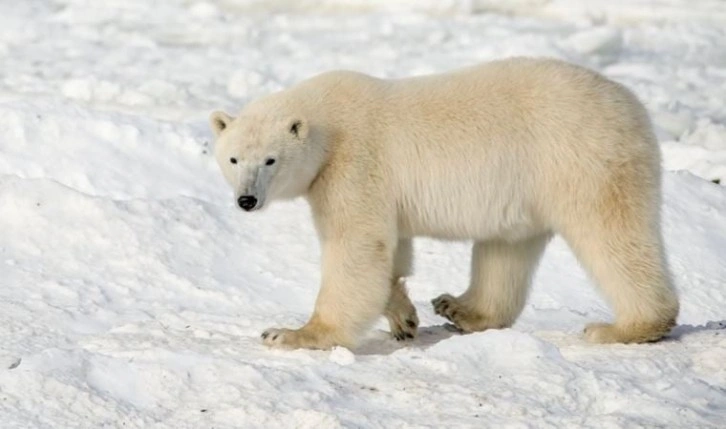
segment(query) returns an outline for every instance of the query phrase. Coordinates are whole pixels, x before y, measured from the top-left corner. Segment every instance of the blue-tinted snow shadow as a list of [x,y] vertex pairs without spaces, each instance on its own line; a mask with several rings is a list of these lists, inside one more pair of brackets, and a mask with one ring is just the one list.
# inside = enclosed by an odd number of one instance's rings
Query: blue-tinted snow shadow
[[[383,331],[378,331],[370,338],[353,351],[358,355],[387,355],[399,350],[408,348],[421,349],[426,349],[442,341],[457,335],[465,335],[449,322],[445,324],[422,327],[418,329],[417,337],[413,340],[401,341],[397,341],[390,337],[390,333]],[[666,342],[671,341],[679,341],[685,336],[696,333],[707,331],[714,331],[714,335],[719,335],[720,331],[726,331],[726,320],[719,321],[710,321],[703,325],[694,326],[692,325],[677,325],[662,341]]]
[[416,338],[412,340],[400,341],[391,338],[390,333],[383,331],[376,332],[374,336],[361,344],[353,351],[357,355],[387,355],[401,349],[411,348],[424,349],[428,348],[436,344],[453,336],[460,335],[464,335],[453,324],[447,323],[446,324],[429,326],[423,327],[419,327]]
[[[671,332],[663,341],[673,340],[676,341],[682,339],[682,337],[698,332],[709,331],[721,331],[726,330],[726,320],[722,320],[720,321],[710,321],[703,325],[694,326],[692,325],[679,325],[673,328]],[[719,332],[715,332],[715,336],[719,334]]]

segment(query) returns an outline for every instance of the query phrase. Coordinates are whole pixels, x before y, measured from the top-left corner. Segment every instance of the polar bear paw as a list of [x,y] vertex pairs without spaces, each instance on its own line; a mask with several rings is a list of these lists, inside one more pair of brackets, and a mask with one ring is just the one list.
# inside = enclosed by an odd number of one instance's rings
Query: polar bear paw
[[261,335],[264,344],[271,347],[285,348],[285,346],[292,342],[294,330],[282,328],[269,328],[264,331]]
[[601,323],[591,323],[586,326],[584,332],[584,337],[588,342],[598,344],[625,343],[644,343],[657,341],[667,334],[675,324],[675,320],[670,319],[659,323],[633,323],[622,327],[617,324]]
[[448,294],[444,294],[431,301],[436,314],[446,318],[456,326],[461,331],[467,333],[482,331],[488,329],[496,329],[505,327],[508,323],[498,322],[470,308],[458,298],[456,298]]
[[415,308],[412,307],[409,311],[394,313],[387,312],[386,316],[388,320],[390,328],[391,336],[398,341],[402,341],[414,339],[416,335],[419,322]]
[[399,341],[409,340],[415,338],[419,322],[416,310],[407,295],[404,278],[399,278],[392,286],[392,293],[385,310],[384,315],[389,323],[391,336]]
[[463,331],[468,332],[464,327],[468,325],[467,320],[467,312],[457,300],[456,298],[448,294],[443,294],[431,301],[435,314],[444,317],[454,324],[459,329]]
[[338,344],[329,333],[306,325],[299,329],[271,328],[264,331],[261,336],[264,345],[274,348],[289,349],[307,348],[308,349],[320,349],[324,350],[329,349]]

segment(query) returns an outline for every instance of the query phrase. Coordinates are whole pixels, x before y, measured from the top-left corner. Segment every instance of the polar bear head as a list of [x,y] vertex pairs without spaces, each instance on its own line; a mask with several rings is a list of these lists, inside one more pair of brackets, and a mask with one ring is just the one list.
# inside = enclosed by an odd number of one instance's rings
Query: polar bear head
[[210,124],[215,136],[214,150],[216,159],[225,179],[233,189],[236,202],[241,209],[248,211],[258,210],[274,199],[285,199],[294,198],[305,194],[321,168],[323,151],[319,142],[315,139],[308,122],[303,116],[286,114],[283,109],[246,109],[236,118],[220,111],[213,112],[210,117]]

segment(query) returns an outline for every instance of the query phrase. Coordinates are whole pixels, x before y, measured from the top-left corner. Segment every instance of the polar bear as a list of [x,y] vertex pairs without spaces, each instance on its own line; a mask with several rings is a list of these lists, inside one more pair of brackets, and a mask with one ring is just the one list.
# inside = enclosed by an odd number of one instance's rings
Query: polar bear
[[309,203],[322,248],[322,283],[311,319],[300,329],[269,329],[262,333],[263,343],[274,347],[326,349],[337,345],[352,347],[380,316],[385,314],[397,339],[413,338],[419,322],[402,280],[412,273],[412,237],[473,241],[470,285],[460,296],[444,294],[432,301],[435,311],[466,333],[511,326],[524,307],[533,273],[551,236],[560,233],[606,297],[616,313],[614,323],[594,323],[584,329],[584,338],[595,343],[634,343],[660,340],[674,325],[680,307],[665,262],[660,225],[661,177],[659,148],[645,108],[627,88],[585,68],[547,58],[507,58],[441,74],[386,80],[351,71],[330,71],[248,104],[236,118],[218,110],[209,117],[215,137],[215,156],[241,210],[258,210],[278,199],[305,197]]

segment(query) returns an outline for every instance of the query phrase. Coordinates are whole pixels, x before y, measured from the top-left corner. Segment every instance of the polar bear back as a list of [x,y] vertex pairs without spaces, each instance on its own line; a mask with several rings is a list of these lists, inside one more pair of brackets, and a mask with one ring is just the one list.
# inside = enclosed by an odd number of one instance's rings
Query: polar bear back
[[354,72],[331,72],[302,83],[298,88],[310,113],[322,118],[323,126],[339,137],[333,139],[332,163],[362,167],[370,177],[383,177],[382,197],[394,201],[398,216],[400,234],[404,236],[424,235],[447,239],[478,239],[499,238],[517,240],[552,229],[577,206],[592,204],[615,178],[620,165],[639,170],[643,181],[658,182],[659,153],[645,109],[632,93],[623,86],[584,68],[555,60],[518,58],[492,62],[442,74],[385,81]]

